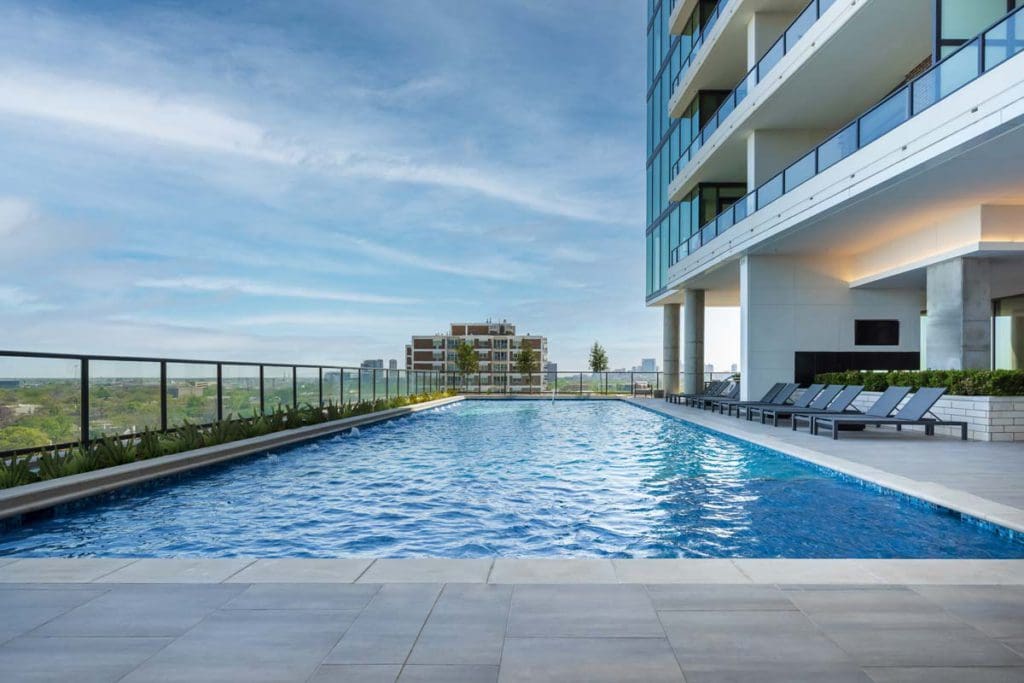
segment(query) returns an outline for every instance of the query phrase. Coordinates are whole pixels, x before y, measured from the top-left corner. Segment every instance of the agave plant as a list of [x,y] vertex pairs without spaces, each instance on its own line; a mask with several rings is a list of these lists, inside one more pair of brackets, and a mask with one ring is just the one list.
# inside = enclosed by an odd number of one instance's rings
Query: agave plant
[[42,453],[37,461],[37,471],[40,479],[47,480],[65,476],[67,472],[68,463],[71,458],[71,452],[61,453],[56,447],[52,451]]
[[30,458],[26,457],[18,458],[0,458],[0,488],[8,488],[31,483],[37,479],[36,475],[32,471],[28,463]]
[[99,459],[100,467],[108,467],[130,463],[136,461],[136,451],[135,444],[130,440],[126,440],[110,437],[105,437],[98,441],[94,447]]
[[150,430],[147,428],[140,436],[136,448],[136,455],[140,460],[158,457],[165,454],[163,442],[159,434]]
[[238,422],[233,420],[224,420],[215,423],[208,428],[203,436],[203,445],[208,446],[217,445],[227,443],[239,439],[241,431]]

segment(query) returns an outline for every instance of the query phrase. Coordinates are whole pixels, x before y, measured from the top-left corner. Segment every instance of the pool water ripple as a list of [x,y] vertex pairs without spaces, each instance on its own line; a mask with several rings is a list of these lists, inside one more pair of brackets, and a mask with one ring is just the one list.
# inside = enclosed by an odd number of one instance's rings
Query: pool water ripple
[[0,555],[73,556],[447,557],[534,556],[619,557],[861,557],[869,558],[1024,557],[1024,543],[961,520],[958,516],[893,495],[885,495],[782,454],[618,402],[468,401],[458,404],[199,471],[101,497],[86,505],[10,530],[0,537]]

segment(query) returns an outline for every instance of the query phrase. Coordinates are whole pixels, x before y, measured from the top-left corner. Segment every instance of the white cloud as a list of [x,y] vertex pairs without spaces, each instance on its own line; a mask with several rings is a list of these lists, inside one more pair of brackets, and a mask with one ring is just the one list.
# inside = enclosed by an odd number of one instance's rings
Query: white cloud
[[467,164],[422,162],[403,154],[388,153],[385,140],[361,139],[359,135],[340,135],[338,130],[301,131],[302,137],[313,138],[309,143],[289,142],[297,137],[287,130],[283,135],[266,126],[229,113],[221,106],[181,95],[65,76],[30,67],[18,68],[0,68],[0,113],[99,129],[160,144],[197,151],[233,155],[273,164],[301,167],[329,174],[393,182],[430,185],[471,192],[518,205],[538,212],[573,219],[615,223],[623,220],[584,198],[574,198],[555,193],[536,182],[508,169],[475,167]]
[[9,234],[32,219],[35,213],[32,204],[25,200],[14,197],[0,197],[0,235]]
[[359,238],[337,236],[336,240],[345,242],[353,248],[373,257],[392,264],[405,265],[426,270],[475,278],[488,279],[503,281],[523,281],[538,277],[536,271],[532,268],[517,263],[511,259],[485,260],[475,257],[467,257],[466,263],[451,263],[418,255],[413,251],[400,250]]
[[44,302],[37,296],[26,291],[22,287],[0,285],[0,308],[6,309],[10,309],[17,313],[25,313],[53,310],[57,307]]
[[338,301],[374,304],[410,304],[417,303],[417,299],[383,296],[354,292],[333,291],[304,287],[284,286],[241,279],[194,276],[175,278],[149,278],[136,281],[135,286],[142,288],[182,291],[234,293],[247,295]]

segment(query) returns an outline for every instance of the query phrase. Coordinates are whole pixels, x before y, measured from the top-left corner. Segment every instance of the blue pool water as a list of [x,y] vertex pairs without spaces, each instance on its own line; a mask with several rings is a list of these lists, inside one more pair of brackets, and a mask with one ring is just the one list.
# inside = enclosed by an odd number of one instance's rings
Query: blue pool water
[[339,557],[345,556],[436,557],[527,556],[883,558],[1024,558],[1024,543],[905,497],[885,494],[784,455],[619,402],[469,401],[382,424],[111,494],[52,517],[9,529],[0,536],[0,555],[68,556]]

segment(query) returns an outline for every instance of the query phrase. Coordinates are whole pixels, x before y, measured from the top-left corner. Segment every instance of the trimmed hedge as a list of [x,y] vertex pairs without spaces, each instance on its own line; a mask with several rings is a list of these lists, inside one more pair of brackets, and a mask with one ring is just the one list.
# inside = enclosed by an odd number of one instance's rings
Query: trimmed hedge
[[922,387],[945,387],[950,395],[969,396],[1024,396],[1024,370],[923,370],[919,371],[893,371],[889,372],[853,371],[823,373],[816,375],[815,382],[831,384],[863,385],[866,391],[883,391],[890,386],[908,386],[915,390]]

